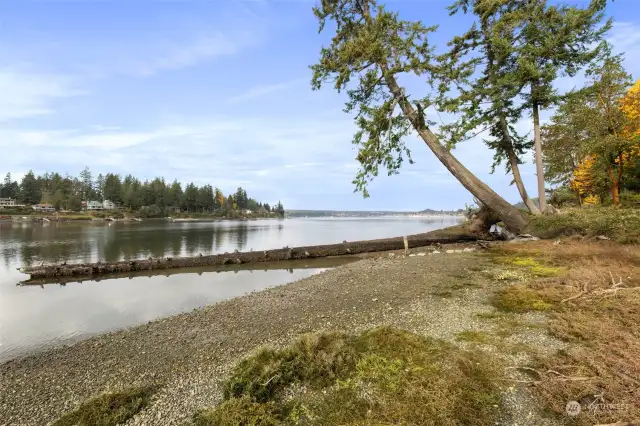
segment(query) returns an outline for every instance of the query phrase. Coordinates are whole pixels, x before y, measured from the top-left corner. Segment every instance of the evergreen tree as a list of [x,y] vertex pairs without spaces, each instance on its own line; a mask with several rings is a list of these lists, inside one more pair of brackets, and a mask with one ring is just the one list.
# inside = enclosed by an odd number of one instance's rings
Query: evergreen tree
[[89,198],[93,196],[93,185],[92,174],[88,166],[80,172],[79,179],[82,186],[82,199],[85,201],[89,201]]
[[105,188],[105,182],[106,180],[104,176],[100,173],[97,177],[95,183],[95,193],[97,197],[101,202],[105,199],[110,199],[105,196],[104,190]]
[[200,208],[201,208],[203,212],[213,210],[214,200],[214,194],[213,189],[211,185],[205,185],[200,187],[198,191],[198,204]]
[[40,203],[41,197],[41,193],[36,177],[31,169],[23,178],[20,185],[20,198],[22,203],[29,205],[37,204]]
[[184,192],[183,203],[183,208],[188,211],[196,211],[198,204],[198,189],[193,182],[187,185]]
[[247,194],[245,190],[241,187],[239,187],[236,192],[235,196],[235,200],[239,209],[245,209],[247,208],[248,200]]
[[174,180],[170,187],[168,196],[167,205],[171,207],[180,207],[182,203],[183,196],[183,192],[181,184],[176,180]]
[[119,175],[111,173],[107,173],[104,178],[103,189],[103,195],[105,200],[109,200],[113,202],[118,205],[123,203],[123,192],[122,183]]
[[0,191],[0,197],[4,198],[8,198],[17,199],[19,194],[19,186],[17,182],[12,180],[11,174],[7,173],[4,179],[4,182]]
[[367,197],[366,184],[378,175],[380,167],[384,167],[388,174],[397,174],[405,160],[412,162],[405,138],[413,129],[438,159],[462,185],[486,206],[495,212],[508,228],[517,231],[528,223],[520,211],[498,195],[460,163],[440,141],[430,128],[431,123],[425,119],[425,109],[434,102],[429,97],[412,98],[398,82],[399,76],[410,73],[431,81],[438,66],[433,61],[432,48],[426,38],[436,27],[427,27],[417,21],[400,20],[398,14],[387,11],[383,6],[377,6],[373,0],[325,0],[314,11],[322,31],[330,20],[336,33],[329,46],[322,48],[319,63],[312,66],[313,73],[312,86],[317,90],[327,81],[337,90],[346,90],[349,98],[344,109],[348,112],[356,111],[356,123],[359,128],[354,137],[353,143],[359,147],[358,160],[362,166],[354,181],[357,190],[361,190]]
[[540,211],[544,211],[546,202],[542,148],[541,144],[540,109],[548,108],[557,104],[558,97],[553,84],[560,75],[574,76],[579,69],[592,61],[603,46],[602,36],[611,26],[611,20],[601,25],[607,0],[591,0],[589,6],[583,9],[577,7],[548,5],[546,0],[536,0],[531,2],[520,11],[524,22],[517,50],[516,72],[524,86],[529,88],[529,94],[524,97],[526,106],[531,112],[534,128],[534,141]]

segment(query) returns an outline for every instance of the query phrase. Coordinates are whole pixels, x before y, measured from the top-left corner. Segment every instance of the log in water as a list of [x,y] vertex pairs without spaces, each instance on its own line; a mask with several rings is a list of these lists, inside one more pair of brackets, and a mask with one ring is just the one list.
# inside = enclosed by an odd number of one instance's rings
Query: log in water
[[[395,250],[400,250],[405,248],[404,236],[395,238],[347,242],[336,244],[286,248],[272,250],[228,253],[187,257],[166,257],[104,263],[100,262],[83,264],[69,264],[65,263],[24,268],[20,271],[29,275],[31,279],[66,277],[85,278],[92,278],[108,274],[167,269],[240,264],[318,258],[333,256],[342,256],[362,253]],[[459,227],[454,227],[427,233],[406,236],[408,248],[422,247],[435,244],[442,244],[474,241],[478,238]]]

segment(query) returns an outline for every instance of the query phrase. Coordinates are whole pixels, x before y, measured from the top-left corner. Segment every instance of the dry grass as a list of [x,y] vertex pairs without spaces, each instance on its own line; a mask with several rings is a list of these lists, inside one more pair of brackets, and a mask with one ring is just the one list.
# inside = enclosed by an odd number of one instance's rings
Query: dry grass
[[155,387],[143,387],[128,389],[118,392],[105,394],[89,400],[80,405],[77,409],[64,415],[52,424],[52,426],[114,426],[123,424],[148,405],[151,398],[158,388]]
[[499,375],[494,363],[486,354],[467,352],[445,342],[390,328],[378,328],[356,335],[329,333],[307,336],[282,351],[263,350],[239,363],[228,382],[225,401],[217,407],[196,414],[194,420],[197,425],[244,425],[301,424],[316,425],[409,424],[432,425],[480,425],[493,424],[498,419],[500,408],[500,394],[495,384]]
[[[623,246],[608,242],[578,242],[574,240],[556,244],[545,242],[502,245],[498,254],[504,257],[517,257],[528,256],[544,264],[568,268],[566,274],[529,281],[518,289],[519,298],[524,291],[530,301],[532,296],[544,301],[553,310],[548,327],[551,334],[568,342],[569,348],[551,357],[538,359],[532,374],[535,390],[543,403],[559,416],[568,425],[588,425],[640,421],[640,287],[640,252],[640,246]],[[566,402],[573,400],[581,402],[582,413],[573,419],[565,415]]]

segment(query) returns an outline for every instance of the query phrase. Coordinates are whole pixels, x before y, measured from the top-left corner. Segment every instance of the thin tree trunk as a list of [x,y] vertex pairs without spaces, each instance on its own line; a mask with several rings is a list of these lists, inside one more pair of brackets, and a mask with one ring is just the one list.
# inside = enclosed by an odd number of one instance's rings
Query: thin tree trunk
[[519,170],[519,166],[517,157],[511,145],[505,149],[509,158],[509,161],[514,179],[514,181],[523,201],[527,207],[530,212],[535,215],[540,215],[541,213],[537,206],[535,204],[529,197],[521,177]]
[[405,96],[395,77],[391,74],[386,66],[381,66],[386,84],[399,104],[404,114],[426,144],[440,161],[452,174],[459,182],[485,205],[496,213],[510,231],[519,232],[527,225],[527,221],[520,211],[501,197],[460,163],[439,141],[435,135],[424,124],[424,117],[418,117],[418,113]]
[[[544,212],[546,208],[546,198],[544,174],[543,165],[540,127],[539,110],[539,106],[534,100],[532,108],[533,110],[534,134],[534,143],[536,158],[536,167],[538,188],[539,204],[539,208],[541,212]],[[532,94],[536,90],[532,86]]]
[[610,182],[610,186],[609,190],[611,195],[613,205],[620,205],[619,192],[619,185],[620,179],[614,175],[613,169],[611,166],[607,166],[607,174],[609,178]]
[[620,184],[622,176],[623,170],[623,159],[621,154],[618,158],[619,162],[617,174],[614,175],[612,168],[608,168],[608,173],[611,180],[611,191],[612,201],[614,205],[619,206],[620,204]]
[[529,197],[521,177],[519,170],[519,165],[517,156],[514,149],[512,140],[509,133],[509,129],[504,115],[500,115],[500,125],[502,129],[504,137],[504,148],[507,154],[509,163],[511,168],[515,183],[523,201],[531,213],[535,215],[540,215],[541,213],[534,203]]
[[619,186],[619,181],[614,181],[611,188],[612,200],[613,204],[617,206],[620,205]]

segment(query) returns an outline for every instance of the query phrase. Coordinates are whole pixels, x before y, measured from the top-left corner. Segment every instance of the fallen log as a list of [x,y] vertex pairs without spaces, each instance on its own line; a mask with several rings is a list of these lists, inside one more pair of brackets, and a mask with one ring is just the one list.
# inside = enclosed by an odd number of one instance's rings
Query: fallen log
[[[331,257],[297,260],[240,264],[205,266],[192,267],[186,270],[176,269],[145,270],[120,273],[111,273],[100,276],[90,277],[86,280],[99,282],[99,281],[115,279],[131,279],[139,277],[148,277],[161,276],[168,277],[172,275],[183,274],[195,274],[248,271],[289,270],[314,269],[331,268],[357,261],[359,257],[353,256],[331,256]],[[30,279],[19,282],[18,285],[25,286],[41,286],[51,284],[66,285],[67,283],[80,282],[84,281],[84,277],[64,276],[59,277],[41,278]]]
[[[239,264],[315,258],[334,256],[342,256],[363,253],[406,249],[403,236],[386,239],[370,240],[324,245],[296,247],[271,250],[227,253],[189,257],[172,257],[154,258],[112,262],[101,262],[82,264],[51,264],[25,268],[20,268],[21,272],[29,274],[31,279],[65,277],[81,277],[92,278],[108,274],[167,269]],[[465,231],[460,227],[453,227],[448,229],[407,236],[408,249],[436,244],[446,244],[473,241],[478,240],[476,236]]]

